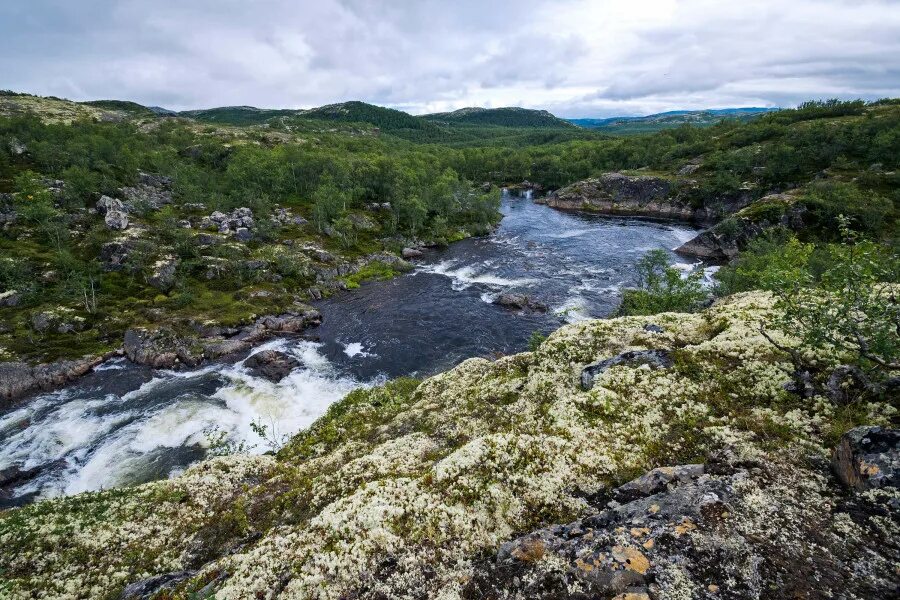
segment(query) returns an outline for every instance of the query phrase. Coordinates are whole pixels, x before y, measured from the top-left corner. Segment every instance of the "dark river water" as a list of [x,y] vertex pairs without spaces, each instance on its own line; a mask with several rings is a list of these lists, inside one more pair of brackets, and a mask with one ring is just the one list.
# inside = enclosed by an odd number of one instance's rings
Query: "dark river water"
[[[427,252],[413,272],[388,281],[371,282],[317,304],[325,320],[313,333],[321,340],[276,339],[259,348],[278,348],[294,354],[303,365],[277,384],[249,375],[241,363],[210,365],[194,371],[157,371],[133,365],[123,359],[106,363],[71,387],[35,397],[14,410],[0,414],[0,470],[12,467],[35,470],[0,506],[42,497],[127,485],[172,476],[206,455],[210,431],[224,432],[233,442],[244,441],[260,453],[268,449],[249,427],[252,421],[265,423],[280,436],[306,427],[349,390],[402,375],[429,375],[452,366],[469,357],[523,351],[533,331],[549,332],[568,322],[609,315],[619,304],[620,290],[633,282],[635,262],[649,249],[673,249],[697,233],[686,225],[601,217],[556,211],[523,198],[503,197],[503,221],[490,237],[462,241],[446,249]],[[491,303],[498,294],[510,291],[522,292],[550,307],[546,312],[514,311]],[[685,270],[692,268],[672,255],[672,262]]]

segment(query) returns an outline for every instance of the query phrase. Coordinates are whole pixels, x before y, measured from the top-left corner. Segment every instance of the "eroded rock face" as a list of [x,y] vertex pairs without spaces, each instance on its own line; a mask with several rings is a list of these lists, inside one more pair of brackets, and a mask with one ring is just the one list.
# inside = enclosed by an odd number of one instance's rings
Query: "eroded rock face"
[[859,490],[888,487],[900,488],[900,430],[871,426],[864,426],[852,429],[843,435],[839,444],[835,449],[832,456],[832,463],[835,474],[846,486]]
[[244,361],[244,366],[257,375],[276,383],[285,377],[294,369],[300,366],[300,362],[295,358],[283,352],[275,350],[263,350],[252,355]]

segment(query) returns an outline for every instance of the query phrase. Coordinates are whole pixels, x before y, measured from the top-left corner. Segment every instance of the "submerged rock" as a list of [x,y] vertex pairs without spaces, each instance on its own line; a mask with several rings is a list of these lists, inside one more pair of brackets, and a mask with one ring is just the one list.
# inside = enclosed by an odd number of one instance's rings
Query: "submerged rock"
[[244,361],[244,366],[257,375],[276,383],[285,377],[293,370],[302,364],[294,357],[283,352],[275,350],[263,350],[252,355]]

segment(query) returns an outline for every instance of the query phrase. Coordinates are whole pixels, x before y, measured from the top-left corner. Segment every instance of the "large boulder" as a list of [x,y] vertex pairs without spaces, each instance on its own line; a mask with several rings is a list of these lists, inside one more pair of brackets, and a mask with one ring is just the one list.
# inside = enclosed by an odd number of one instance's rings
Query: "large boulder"
[[105,223],[108,228],[114,230],[124,230],[128,228],[129,222],[127,214],[122,210],[110,209],[105,216]]
[[93,356],[86,356],[80,359],[64,360],[33,366],[20,362],[8,362],[0,363],[0,399],[10,400],[15,399],[35,390],[49,390],[71,382],[87,373],[103,361],[103,357]]
[[112,210],[125,211],[124,203],[118,199],[103,195],[96,204],[97,212],[101,215],[105,215]]
[[148,284],[157,289],[164,292],[169,290],[174,286],[176,279],[176,272],[179,261],[175,258],[170,256],[159,260],[153,265],[151,274],[147,280]]
[[301,364],[297,359],[283,352],[275,350],[263,350],[252,355],[244,361],[244,366],[256,375],[277,383]]
[[850,430],[843,435],[832,455],[833,470],[840,481],[849,487],[859,490],[889,487],[900,488],[900,430],[871,426],[862,426]]
[[124,353],[133,362],[155,368],[161,368],[172,369],[180,363],[190,366],[195,366],[200,363],[203,355],[198,355],[194,348],[193,340],[183,338],[167,328],[163,327],[155,330],[151,330],[143,328],[131,328],[126,330],[124,338]]

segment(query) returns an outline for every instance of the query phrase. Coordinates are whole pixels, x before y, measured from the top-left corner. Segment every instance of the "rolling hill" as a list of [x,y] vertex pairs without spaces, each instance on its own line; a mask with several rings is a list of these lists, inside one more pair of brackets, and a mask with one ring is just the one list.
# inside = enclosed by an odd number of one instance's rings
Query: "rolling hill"
[[544,110],[537,110],[514,107],[509,107],[489,109],[476,107],[469,107],[450,112],[428,114],[421,117],[426,120],[451,125],[473,125],[511,127],[569,128],[573,125],[565,120],[559,118]]
[[606,133],[623,135],[654,132],[659,130],[677,127],[688,124],[701,127],[710,126],[724,119],[736,119],[745,121],[778,109],[755,107],[739,108],[716,109],[696,111],[672,111],[644,116],[599,118],[584,118],[570,119],[566,121],[583,128],[599,130]]

